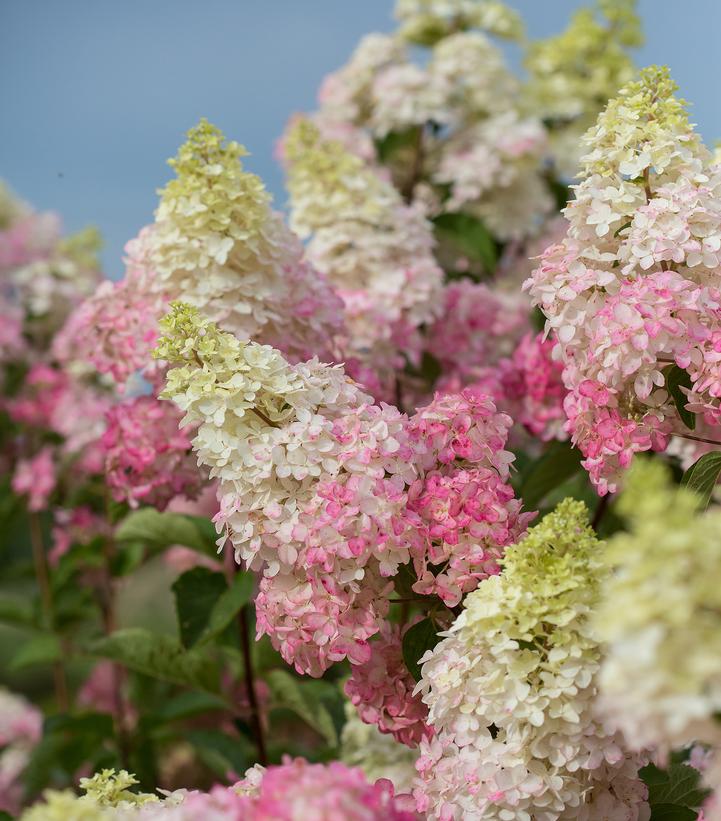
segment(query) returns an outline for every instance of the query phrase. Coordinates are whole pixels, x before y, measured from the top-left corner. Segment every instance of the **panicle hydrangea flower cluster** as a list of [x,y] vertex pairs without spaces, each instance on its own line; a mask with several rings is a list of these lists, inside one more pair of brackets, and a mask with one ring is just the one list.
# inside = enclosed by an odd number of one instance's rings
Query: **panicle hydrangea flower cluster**
[[[76,378],[65,370],[38,362],[29,369],[19,393],[3,401],[3,406],[12,420],[19,424],[38,429],[45,429],[63,437],[62,452],[72,454],[80,454],[82,459],[87,461],[91,455],[86,451],[87,447],[96,441],[104,427],[104,417],[111,401],[110,397],[84,381]],[[76,412],[80,406],[83,410],[82,416]]]
[[719,424],[718,347],[721,293],[715,284],[721,240],[720,169],[710,164],[710,156],[688,122],[684,104],[672,96],[675,89],[666,69],[653,67],[621,90],[583,139],[590,151],[584,158],[584,177],[565,213],[570,225],[563,242],[548,248],[526,286],[547,318],[546,329],[553,333],[568,395],[566,401],[567,429],[585,457],[584,464],[600,493],[613,492],[635,452],[666,449],[671,435],[684,430],[666,381],[671,364],[687,371],[691,382],[686,407],[708,425]]
[[17,462],[11,483],[12,490],[18,495],[27,495],[27,506],[29,511],[36,512],[47,508],[50,496],[55,488],[57,479],[52,446],[44,446],[32,458],[21,458]]
[[427,709],[418,696],[413,696],[415,681],[407,669],[403,659],[401,627],[387,622],[382,625],[379,636],[370,643],[371,652],[369,660],[352,667],[351,676],[345,686],[345,692],[357,710],[362,721],[370,725],[376,725],[381,732],[390,734],[399,742],[410,747],[415,747],[425,735],[432,735],[432,729],[426,725]]
[[346,821],[421,821],[411,806],[410,796],[395,796],[392,783],[384,778],[370,784],[361,770],[336,761],[328,764],[311,764],[300,758],[292,760],[286,756],[283,765],[247,771],[245,779],[234,788],[246,794],[248,821],[302,821],[310,818],[328,821],[339,819]]
[[162,511],[174,497],[181,496],[194,499],[202,488],[204,477],[193,456],[189,432],[178,428],[182,416],[175,406],[151,396],[142,396],[126,400],[111,407],[107,415],[107,427],[100,440],[105,458],[105,479],[114,499],[119,502],[126,502],[132,507],[138,507],[140,503],[151,505]]
[[[371,162],[375,154],[390,170],[394,183],[408,201],[414,201],[433,212],[462,210],[477,215],[500,239],[519,238],[534,232],[552,205],[540,163],[547,147],[547,134],[540,120],[526,115],[517,106],[521,85],[507,67],[502,52],[480,29],[507,36],[513,33],[512,13],[500,3],[473,2],[400,4],[401,31],[396,35],[371,34],[361,41],[347,65],[325,79],[319,96],[320,108],[314,118],[324,137],[338,137],[350,151]],[[423,67],[413,60],[405,41],[414,37],[409,30],[430,26],[423,44],[431,47],[430,57]],[[381,142],[390,134],[393,140],[377,153],[364,142],[368,135]]]
[[230,788],[217,786],[208,792],[181,789],[162,795],[133,792],[138,780],[125,771],[104,770],[90,778],[81,778],[80,785],[85,793],[79,797],[70,791],[46,791],[44,801],[23,812],[21,821],[110,821],[262,821],[301,821],[312,818],[321,821],[417,821],[418,817],[402,796],[396,798],[391,782],[380,780],[374,784],[367,781],[361,770],[334,761],[329,764],[311,764],[301,759],[286,759],[282,765],[264,768],[257,765],[246,773],[245,778]]
[[[493,538],[509,539],[525,526],[517,502],[504,484],[513,456],[503,449],[511,419],[497,412],[489,399],[469,390],[458,396],[439,397],[409,420],[394,407],[374,404],[340,369],[311,361],[292,366],[273,348],[240,341],[217,328],[187,306],[177,305],[164,322],[166,333],[156,354],[174,364],[163,397],[172,398],[185,414],[184,421],[199,425],[192,443],[200,461],[219,482],[220,511],[215,520],[249,568],[264,572],[256,602],[259,633],[268,633],[284,658],[301,672],[319,675],[331,664],[347,656],[355,665],[368,661],[372,652],[367,640],[378,631],[388,609],[388,597],[399,566],[414,560],[423,592],[439,591],[456,600],[490,571],[491,558],[500,555]],[[432,493],[425,483],[458,476],[468,470],[489,509],[470,508],[455,525],[464,535],[454,540],[451,523],[444,523],[442,533],[432,532],[433,518],[444,519],[431,503],[420,514],[408,500]],[[436,561],[446,562],[459,540],[464,546],[434,577],[430,567]]]
[[559,35],[530,43],[524,59],[530,79],[524,90],[526,107],[549,124],[552,155],[558,169],[568,179],[572,179],[578,171],[580,137],[592,125],[599,110],[624,85],[634,79],[635,69],[628,51],[643,42],[635,0],[598,0],[594,8],[582,8],[575,12],[566,30]]
[[493,397],[500,409],[507,413],[530,433],[544,441],[567,438],[564,428],[565,422],[564,403],[566,392],[562,379],[562,365],[552,358],[553,343],[539,334],[527,333],[520,341],[510,357],[500,360],[495,370],[488,368],[487,373],[497,383],[495,387],[488,381],[480,379],[478,384]]
[[563,405],[566,394],[562,379],[562,365],[552,359],[553,343],[529,332],[528,305],[514,294],[466,279],[446,285],[444,312],[427,333],[426,350],[439,363],[441,374],[435,389],[442,392],[456,392],[471,384],[491,396],[499,409],[507,413],[532,434],[544,440],[565,438],[563,427],[566,420]]
[[322,275],[305,262],[302,244],[287,228],[281,216],[271,210],[271,198],[259,178],[245,171],[239,158],[248,152],[236,142],[226,143],[222,133],[204,119],[188,133],[188,139],[170,163],[178,176],[163,189],[151,238],[150,259],[160,290],[201,309],[205,315],[239,337],[279,344],[290,357],[301,360],[323,350],[329,339],[341,331],[340,303]]
[[345,721],[341,735],[340,759],[349,766],[360,768],[372,783],[380,779],[387,779],[393,783],[396,794],[411,793],[416,773],[415,766],[419,751],[399,742],[390,734],[381,732],[377,725],[365,723],[360,717],[355,707],[349,703],[345,703]]
[[436,732],[432,739],[423,741],[418,764],[419,778],[414,792],[419,810],[428,812],[430,818],[454,821],[470,818],[552,821],[559,819],[649,819],[645,787],[636,774],[642,762],[625,752],[618,735],[610,734],[593,713],[601,651],[589,618],[597,602],[603,566],[598,557],[599,545],[587,523],[585,505],[568,498],[517,544],[506,549],[502,575],[489,577],[465,599],[463,611],[442,641],[422,658],[422,679],[418,686],[429,709],[429,719]]
[[347,656],[356,663],[369,658],[368,638],[375,633],[388,607],[386,600],[397,565],[408,560],[407,548],[397,546],[396,530],[402,527],[404,491],[412,475],[409,448],[402,445],[405,418],[392,406],[375,406],[339,368],[322,365],[316,359],[293,367],[272,347],[242,342],[214,327],[190,309],[177,306],[164,324],[169,335],[161,340],[158,355],[177,365],[169,371],[165,397],[172,398],[185,414],[185,421],[199,424],[193,442],[199,460],[219,482],[220,511],[215,521],[226,530],[238,557],[251,569],[264,571],[256,604],[259,633],[269,633],[286,660],[300,671],[319,675],[327,666]]
[[491,34],[513,40],[520,40],[524,32],[522,21],[518,13],[498,0],[397,0],[395,14],[400,24],[400,36],[412,44],[427,45],[455,32],[476,28],[487,31]]
[[614,572],[606,583],[597,621],[599,633],[608,646],[600,677],[601,704],[610,721],[622,730],[630,747],[653,746],[664,752],[695,740],[717,745],[721,742],[721,728],[716,717],[721,710],[721,592],[718,581],[721,570],[721,513],[714,510],[699,515],[699,501],[693,491],[671,485],[670,471],[658,461],[639,461],[632,469],[617,509],[629,519],[630,532],[615,534],[605,550],[605,561]]
[[487,368],[495,365],[500,359],[510,356],[528,328],[528,305],[514,294],[492,289],[486,284],[465,279],[447,284],[444,290],[443,313],[430,328],[427,336],[426,349],[440,364],[441,376],[436,386],[438,390],[451,392],[478,381]]
[[42,734],[42,713],[22,697],[0,688],[0,810],[14,816],[19,813],[24,793],[24,786],[21,779],[24,768],[28,762],[33,748],[38,742]]
[[348,354],[368,363],[381,374],[381,382],[393,381],[395,371],[403,367],[401,352],[413,360],[418,358],[420,341],[417,329],[436,315],[443,274],[433,255],[434,240],[430,225],[420,207],[405,204],[399,192],[372,167],[350,152],[339,141],[323,139],[317,127],[307,119],[297,118],[284,139],[284,155],[289,174],[288,183],[292,207],[291,224],[301,237],[310,239],[307,249],[310,260],[326,275],[344,300],[350,347]]
[[109,536],[112,528],[103,516],[95,513],[90,507],[83,505],[70,508],[55,508],[53,512],[53,525],[51,533],[52,546],[48,554],[48,559],[51,567],[57,566],[60,560],[71,548],[75,543],[88,544],[98,535]]
[[135,372],[142,372],[146,378],[155,381],[149,362],[157,337],[157,324],[167,307],[165,295],[153,286],[154,275],[149,266],[149,249],[153,227],[144,227],[136,238],[125,244],[126,274],[117,282],[103,281],[94,293],[77,307],[53,341],[53,355],[70,370],[86,370],[89,362],[98,373],[110,375],[121,392]]
[[4,314],[8,309],[12,318],[19,321],[32,339],[32,347],[41,347],[50,340],[80,299],[92,292],[100,278],[97,255],[100,245],[99,235],[95,229],[86,229],[75,235],[63,238],[59,219],[55,214],[34,212],[26,205],[16,199],[6,186],[0,187],[0,303]]
[[271,197],[257,176],[245,170],[239,158],[248,152],[236,142],[227,142],[219,130],[204,119],[189,132],[175,159],[169,161],[177,175],[162,191],[154,225],[142,229],[138,237],[126,245],[126,278],[116,283],[103,282],[94,295],[77,309],[56,344],[56,355],[64,362],[82,359],[92,362],[99,372],[110,374],[121,387],[139,369],[154,383],[159,375],[151,366],[151,354],[157,339],[158,322],[174,298],[188,302],[232,333],[278,346],[293,360],[305,360],[316,352],[332,360],[343,329],[342,305],[323,275],[307,264],[302,245],[271,207]]
[[504,447],[513,420],[505,414],[498,413],[494,404],[488,396],[468,387],[459,394],[440,394],[428,405],[417,412],[408,422],[408,437],[414,452],[414,460],[419,474],[409,488],[407,507],[411,554],[417,579],[412,588],[422,595],[436,594],[450,607],[457,605],[465,593],[476,588],[481,579],[499,572],[498,561],[503,554],[503,547],[517,540],[535,514],[521,512],[521,504],[508,483],[509,467],[514,458]]

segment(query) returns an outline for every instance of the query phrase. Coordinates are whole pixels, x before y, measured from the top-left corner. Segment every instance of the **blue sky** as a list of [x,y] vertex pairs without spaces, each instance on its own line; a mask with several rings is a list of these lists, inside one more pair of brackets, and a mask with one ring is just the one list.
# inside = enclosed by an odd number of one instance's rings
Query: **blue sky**
[[[3,125],[0,135],[0,173],[19,194],[39,208],[59,210],[69,231],[93,222],[101,229],[107,243],[103,256],[106,273],[116,279],[122,272],[122,245],[152,218],[157,189],[170,175],[164,160],[173,155],[186,130],[204,115],[251,150],[248,167],[263,177],[280,206],[285,202],[282,176],[272,157],[274,144],[291,112],[313,109],[317,87],[325,74],[343,63],[361,35],[371,30],[390,30],[393,0],[0,0],[0,107]],[[683,95],[693,102],[692,116],[708,142],[721,137],[721,108],[717,104],[717,82],[721,72],[721,50],[716,46],[721,14],[719,0],[639,0],[647,41],[638,54],[638,64],[668,63]],[[546,36],[562,29],[571,11],[584,4],[575,0],[510,0],[524,14],[531,37]]]

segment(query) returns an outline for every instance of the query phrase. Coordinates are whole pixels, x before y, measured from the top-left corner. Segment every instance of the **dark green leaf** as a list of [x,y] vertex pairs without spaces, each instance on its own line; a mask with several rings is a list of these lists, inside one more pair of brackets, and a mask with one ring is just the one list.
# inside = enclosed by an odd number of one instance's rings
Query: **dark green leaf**
[[536,508],[545,496],[580,470],[581,453],[568,442],[553,442],[547,449],[544,454],[532,463],[524,473],[520,480],[519,494],[523,501],[525,508],[529,510]]
[[684,473],[681,484],[695,491],[700,496],[701,506],[704,510],[708,505],[714,488],[721,472],[721,452],[715,451],[703,455]]
[[118,631],[91,644],[88,651],[94,655],[114,660],[137,672],[167,681],[214,693],[219,692],[219,671],[216,662],[206,654],[198,650],[185,650],[178,641],[166,635],[156,634],[140,628],[131,628]]
[[691,389],[692,385],[691,378],[687,372],[676,365],[672,365],[665,369],[664,372],[667,390],[674,401],[680,417],[683,422],[689,429],[694,430],[696,425],[696,415],[687,409],[686,406],[688,399],[687,395],[682,392],[681,388]]
[[187,718],[208,712],[227,709],[227,704],[220,698],[210,693],[189,691],[178,694],[162,705],[153,714],[152,718],[160,722],[172,721]]
[[9,664],[9,669],[18,670],[36,664],[47,664],[59,660],[62,656],[62,649],[58,637],[53,634],[43,633],[29,638],[23,641]]
[[321,693],[314,687],[315,681],[301,681],[283,669],[277,669],[269,672],[266,676],[266,681],[270,689],[275,707],[283,707],[294,712],[325,739],[328,744],[333,747],[337,746],[338,739],[333,720],[328,710],[321,700]]
[[26,626],[35,626],[36,622],[34,608],[32,602],[26,597],[22,597],[3,592],[0,596],[0,622],[17,625]]
[[463,213],[446,213],[440,215],[433,220],[437,233],[441,239],[452,244],[460,253],[473,260],[482,263],[485,271],[491,273],[496,270],[497,262],[497,249],[492,235],[481,221],[472,215]]
[[205,631],[201,637],[201,641],[205,641],[221,633],[231,622],[243,606],[247,604],[252,595],[254,579],[251,573],[241,571],[236,573],[232,585],[223,592],[211,610]]
[[195,746],[202,760],[218,777],[227,778],[228,772],[242,773],[253,764],[253,752],[248,742],[239,737],[233,737],[223,732],[215,730],[194,730],[186,733],[185,737]]
[[393,579],[395,592],[401,598],[412,598],[418,595],[413,589],[413,586],[418,580],[411,563],[399,566],[398,572]]
[[666,803],[653,805],[650,821],[695,821],[698,817],[698,812],[687,807],[683,807],[671,804]]
[[203,567],[196,567],[182,574],[172,585],[175,601],[180,635],[182,643],[185,647],[190,647],[198,641],[206,628],[212,612],[224,592],[228,590],[226,580],[222,573],[212,571]]
[[662,770],[654,765],[648,765],[640,770],[640,775],[648,787],[649,795],[648,800],[653,809],[661,805],[666,805],[697,810],[708,795],[708,791],[701,786],[700,773],[694,768],[685,763],[673,764],[666,770]]
[[409,627],[404,635],[402,644],[403,658],[407,668],[417,682],[421,677],[420,658],[429,650],[433,649],[440,640],[437,634],[436,626],[430,618],[426,618]]
[[418,127],[413,127],[403,131],[395,131],[391,132],[381,139],[376,141],[376,149],[379,160],[383,163],[387,162],[397,151],[417,146],[419,136]]
[[442,367],[440,362],[430,353],[426,351],[423,354],[419,369],[421,375],[428,385],[433,386],[442,372]]
[[121,541],[139,541],[156,549],[161,549],[178,544],[191,548],[206,555],[217,556],[216,540],[217,535],[211,521],[205,518],[170,512],[160,512],[152,508],[143,508],[128,515],[120,524],[116,532],[116,540]]
[[52,716],[45,721],[42,739],[32,750],[29,761],[23,772],[23,778],[28,796],[34,796],[51,782],[71,783],[75,780],[78,767],[105,760],[106,764],[112,766],[116,764],[106,747],[108,740],[112,739],[114,734],[113,720],[109,715],[97,713],[86,713],[75,716],[64,714]]

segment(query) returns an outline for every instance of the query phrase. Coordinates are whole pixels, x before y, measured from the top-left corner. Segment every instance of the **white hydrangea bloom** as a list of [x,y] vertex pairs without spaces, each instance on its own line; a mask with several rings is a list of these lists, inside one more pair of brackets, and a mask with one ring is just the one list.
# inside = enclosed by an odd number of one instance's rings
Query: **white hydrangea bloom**
[[654,746],[669,749],[685,745],[695,740],[718,745],[721,741],[721,728],[716,717],[721,710],[721,516],[716,510],[699,515],[697,498],[688,490],[672,488],[667,469],[658,462],[639,463],[633,466],[619,508],[631,518],[631,532],[614,535],[608,546],[605,559],[614,572],[607,583],[597,621],[600,634],[609,645],[600,676],[601,706],[611,722],[622,730],[630,747]]
[[502,575],[488,578],[466,598],[464,609],[444,639],[423,658],[421,689],[436,736],[422,744],[415,793],[420,811],[428,811],[432,820],[490,819],[528,821],[556,821],[560,819],[648,819],[644,786],[636,775],[641,762],[631,757],[594,712],[601,650],[588,617],[597,600],[602,566],[597,557],[598,544],[587,523],[583,504],[566,499],[517,545],[507,548]]

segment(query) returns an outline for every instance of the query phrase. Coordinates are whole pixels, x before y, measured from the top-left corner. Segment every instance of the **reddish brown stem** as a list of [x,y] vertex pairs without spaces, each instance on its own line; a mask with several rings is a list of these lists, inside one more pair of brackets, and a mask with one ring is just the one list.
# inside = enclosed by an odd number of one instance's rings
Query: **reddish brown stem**
[[[248,617],[248,606],[243,606],[238,615],[238,623],[241,651],[243,658],[243,670],[245,687],[251,715],[251,725],[258,752],[259,763],[265,767],[268,763],[267,750],[260,708],[256,689],[252,653],[250,642],[250,627]],[[232,584],[237,569],[232,550],[226,547],[225,552],[225,570],[228,584]]]
[[246,691],[251,713],[251,722],[258,751],[259,763],[265,767],[268,763],[267,751],[259,705],[256,691],[249,633],[248,608],[245,606],[240,609],[238,620],[242,653],[244,662],[244,672]]
[[676,432],[671,435],[703,443],[715,445],[721,447],[721,441],[715,440],[709,438],[701,437],[689,434]]

